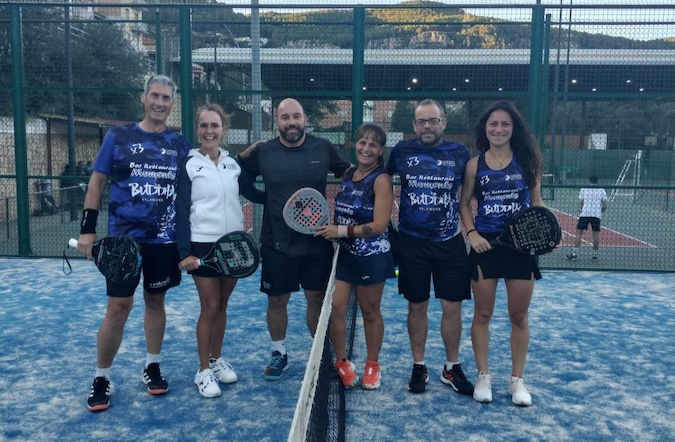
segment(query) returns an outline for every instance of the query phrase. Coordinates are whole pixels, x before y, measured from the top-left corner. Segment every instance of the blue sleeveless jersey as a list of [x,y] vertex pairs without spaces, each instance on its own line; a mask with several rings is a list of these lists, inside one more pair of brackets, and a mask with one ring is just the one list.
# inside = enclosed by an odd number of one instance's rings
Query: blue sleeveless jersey
[[127,235],[140,242],[160,244],[175,242],[175,209],[176,189],[179,167],[190,150],[190,143],[180,133],[169,130],[159,133],[144,132],[136,123],[112,128],[106,133],[94,166],[94,170],[110,178],[108,235]]
[[476,229],[482,233],[501,233],[507,221],[516,213],[530,206],[531,201],[529,188],[525,179],[525,172],[514,157],[503,170],[491,170],[485,162],[485,155],[483,152],[478,158],[475,191],[474,195],[478,204],[475,220]]
[[458,202],[466,164],[471,156],[463,144],[446,141],[435,147],[429,147],[422,144],[417,140],[400,141],[393,149],[386,166],[386,172],[391,175],[399,173],[401,185],[399,220],[399,230],[411,236],[436,242],[445,241],[460,233]]
[[[377,177],[384,172],[380,167],[361,180],[356,182],[352,181],[353,174],[356,169],[352,168],[346,174],[340,189],[335,199],[335,222],[339,225],[350,225],[354,226],[368,223],[373,221],[374,205],[375,200],[374,183]],[[377,236],[364,238],[360,237],[345,239],[345,243],[348,247],[350,253],[359,256],[366,256],[387,253],[390,249],[387,229],[381,234]]]

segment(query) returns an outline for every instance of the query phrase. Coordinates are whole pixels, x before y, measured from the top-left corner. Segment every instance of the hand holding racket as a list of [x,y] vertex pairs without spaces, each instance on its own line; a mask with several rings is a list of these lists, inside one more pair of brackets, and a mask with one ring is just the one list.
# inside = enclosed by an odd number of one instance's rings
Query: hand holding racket
[[[123,283],[132,280],[139,275],[141,269],[142,259],[140,252],[140,247],[132,238],[125,236],[109,236],[95,241],[92,246],[92,259],[95,265],[101,273],[110,281],[114,283]],[[71,238],[68,243],[68,247],[77,248],[78,244],[77,240]],[[64,251],[63,257],[69,268],[71,268]]]
[[549,253],[554,250],[561,240],[562,236],[561,227],[554,213],[547,208],[539,206],[532,206],[515,214],[508,223],[504,231],[495,239],[489,242],[493,246],[503,246],[511,248],[521,253],[529,255],[541,255]]
[[283,219],[290,228],[300,233],[313,235],[318,227],[328,224],[330,219],[330,210],[327,202],[324,196],[318,190],[311,188],[301,188],[292,195],[287,201],[283,209]]
[[226,276],[233,278],[243,278],[251,275],[257,270],[259,263],[259,253],[257,245],[252,236],[245,232],[241,231],[234,231],[220,237],[215,243],[212,249],[206,256],[197,259],[197,267],[202,266],[208,267]]

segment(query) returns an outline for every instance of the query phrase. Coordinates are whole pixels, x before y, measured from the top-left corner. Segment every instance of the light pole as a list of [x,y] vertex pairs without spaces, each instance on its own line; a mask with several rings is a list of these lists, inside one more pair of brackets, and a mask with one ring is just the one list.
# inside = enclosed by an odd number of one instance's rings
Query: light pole
[[252,56],[251,63],[252,89],[251,93],[252,103],[251,109],[252,119],[252,141],[256,141],[261,139],[262,135],[261,94],[260,96],[261,86],[260,44],[260,21],[258,5],[258,0],[251,0],[251,40]]

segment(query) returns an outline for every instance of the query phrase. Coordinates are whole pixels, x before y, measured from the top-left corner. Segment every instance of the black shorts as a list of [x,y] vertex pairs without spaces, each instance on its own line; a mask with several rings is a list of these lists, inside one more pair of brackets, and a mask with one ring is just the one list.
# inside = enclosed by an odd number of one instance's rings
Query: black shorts
[[271,296],[280,295],[299,291],[301,286],[304,290],[317,291],[322,291],[326,289],[331,270],[332,260],[332,248],[323,253],[298,256],[286,255],[262,244],[260,249],[262,268],[260,291]]
[[[191,242],[191,250],[192,254],[196,257],[201,257],[205,256],[210,253],[215,243],[201,243]],[[196,269],[188,272],[190,274],[194,276],[216,278],[223,276],[220,272],[210,267],[206,266],[201,266]]]
[[335,279],[359,286],[367,286],[382,283],[387,279],[395,277],[394,271],[393,256],[391,251],[385,253],[366,256],[357,256],[345,250],[341,250],[338,260]]
[[580,217],[577,224],[577,230],[586,230],[590,223],[591,228],[593,232],[600,232],[601,219],[596,217]]
[[[480,267],[484,279],[496,279],[501,278],[508,279],[531,280],[533,273],[536,280],[541,279],[541,274],[539,270],[536,257],[520,253],[508,247],[496,246],[492,250],[481,253],[477,253],[471,248],[469,258],[471,269],[471,280],[478,281],[478,267]],[[484,234],[479,232],[486,240],[494,240],[500,233]]]
[[[174,287],[179,285],[181,280],[181,272],[178,267],[179,259],[178,251],[175,243],[163,244],[151,244],[141,243],[143,286],[144,290],[151,294],[158,294],[166,292],[169,288]],[[140,281],[140,273],[135,279],[123,284],[116,284],[106,280],[107,292],[108,296],[113,297],[132,297]]]
[[415,303],[424,302],[430,298],[431,280],[433,278],[434,293],[436,298],[457,302],[471,298],[468,259],[466,245],[461,234],[442,242],[435,242],[418,239],[399,231],[398,241],[399,251],[399,276],[398,280],[399,292],[409,301]]

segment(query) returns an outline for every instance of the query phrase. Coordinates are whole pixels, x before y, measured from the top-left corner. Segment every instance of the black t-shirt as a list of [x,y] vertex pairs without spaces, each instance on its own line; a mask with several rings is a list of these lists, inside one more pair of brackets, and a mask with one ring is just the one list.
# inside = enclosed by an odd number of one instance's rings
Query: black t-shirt
[[297,190],[304,187],[311,187],[325,195],[327,175],[330,171],[337,177],[342,177],[351,164],[340,156],[335,147],[327,140],[307,134],[302,146],[290,148],[283,145],[277,138],[258,146],[242,165],[250,177],[261,176],[265,184],[266,196],[260,242],[265,245],[285,254],[296,256],[319,253],[330,248],[332,243],[322,238],[295,232],[287,226],[283,219],[282,211],[287,200]]

